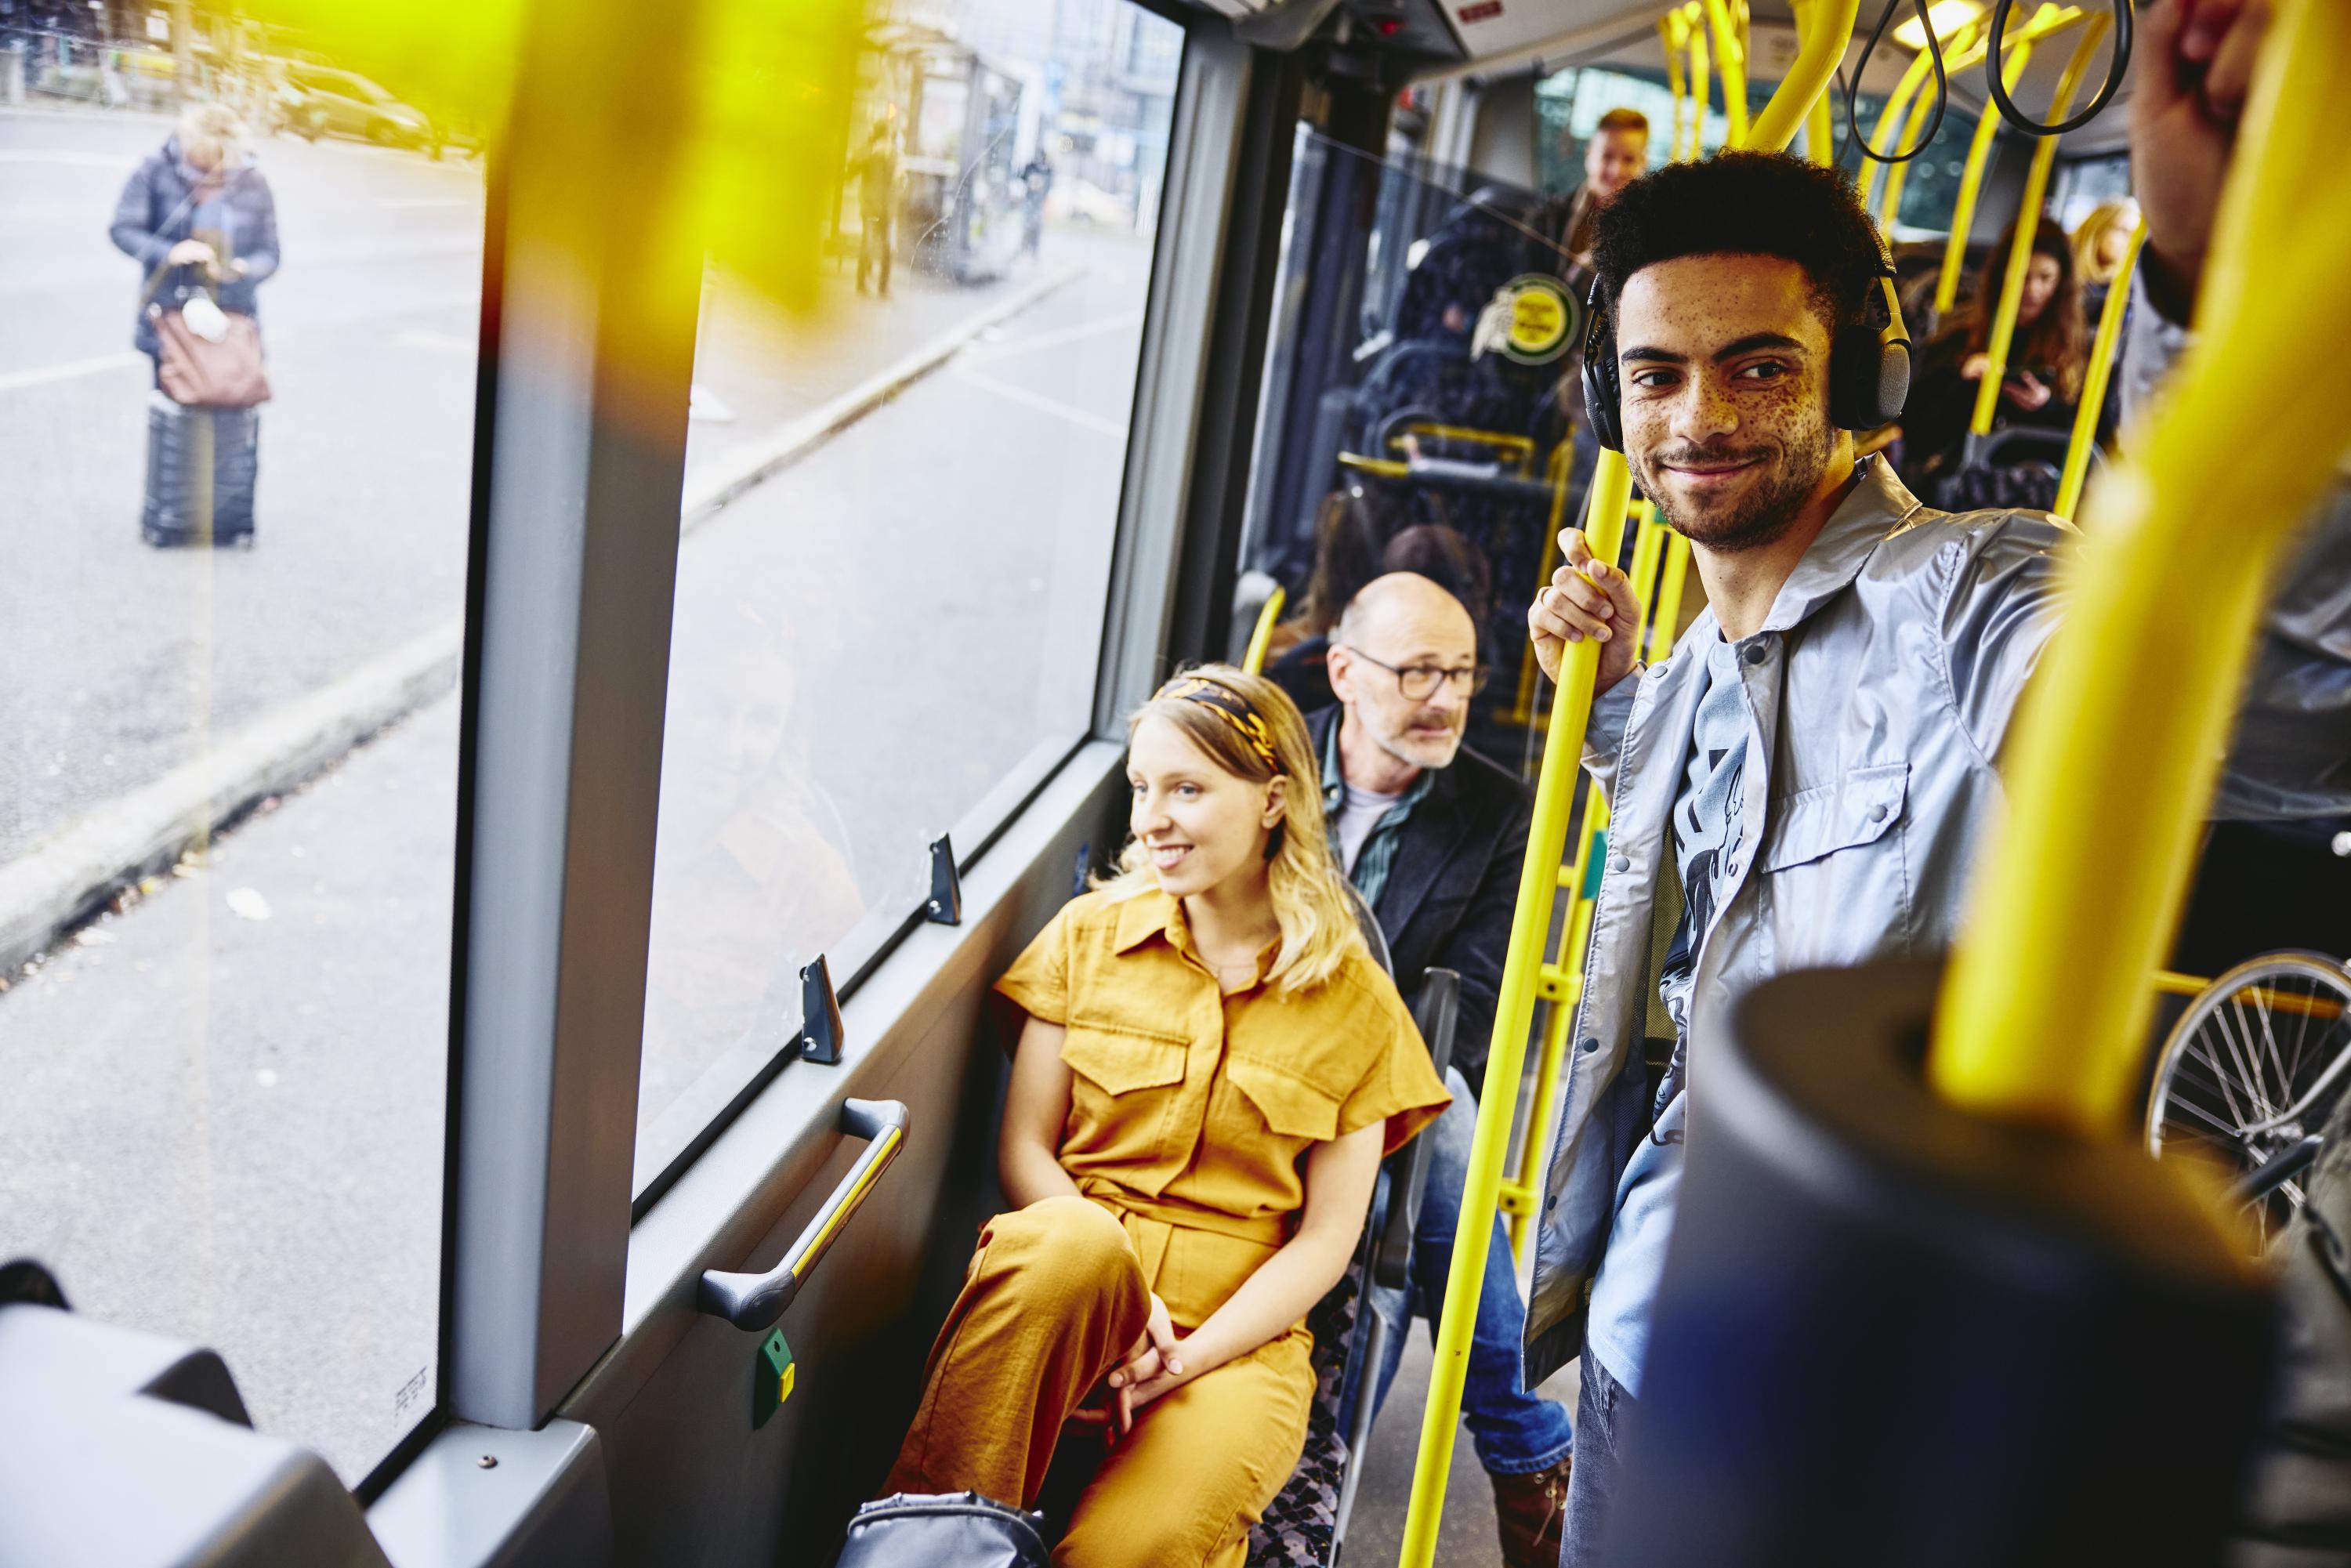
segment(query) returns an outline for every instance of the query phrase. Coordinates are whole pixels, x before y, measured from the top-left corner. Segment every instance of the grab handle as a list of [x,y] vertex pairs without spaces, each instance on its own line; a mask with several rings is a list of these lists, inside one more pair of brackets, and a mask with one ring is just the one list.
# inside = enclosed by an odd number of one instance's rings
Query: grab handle
[[764,1274],[705,1270],[697,1291],[696,1311],[726,1319],[740,1329],[764,1332],[778,1322],[903,1146],[910,1116],[904,1102],[849,1099],[842,1103],[839,1128],[842,1135],[869,1140],[869,1145],[818,1213],[797,1238],[775,1269]]

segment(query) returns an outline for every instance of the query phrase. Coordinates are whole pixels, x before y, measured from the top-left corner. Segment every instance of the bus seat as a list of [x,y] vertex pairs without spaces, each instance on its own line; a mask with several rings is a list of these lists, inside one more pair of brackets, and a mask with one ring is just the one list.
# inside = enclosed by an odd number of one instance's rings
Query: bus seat
[[[1353,1502],[1373,1414],[1370,1397],[1349,1397],[1363,1378],[1376,1375],[1387,1327],[1378,1315],[1363,1312],[1366,1291],[1374,1281],[1402,1280],[1407,1270],[1427,1162],[1427,1141],[1418,1136],[1384,1161],[1363,1239],[1345,1274],[1308,1315],[1317,1385],[1301,1462],[1250,1534],[1248,1561],[1255,1568],[1321,1568],[1336,1562]],[[1429,970],[1416,1003],[1416,1020],[1440,1074],[1449,1062],[1458,1009],[1458,977],[1451,970]],[[1350,884],[1348,889],[1368,944],[1384,968],[1392,968],[1387,944],[1369,908]],[[1348,1406],[1353,1409],[1353,1431],[1341,1431],[1339,1416]]]

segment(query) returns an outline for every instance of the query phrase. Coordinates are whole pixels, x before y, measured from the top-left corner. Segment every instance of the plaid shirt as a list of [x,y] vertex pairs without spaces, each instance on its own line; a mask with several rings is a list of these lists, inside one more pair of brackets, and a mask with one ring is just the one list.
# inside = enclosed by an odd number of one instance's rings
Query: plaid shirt
[[[1429,793],[1436,780],[1436,769],[1422,768],[1412,783],[1377,821],[1364,841],[1350,875],[1367,904],[1376,909],[1399,845],[1402,829],[1415,807]],[[1323,799],[1327,835],[1333,857],[1344,864],[1338,819],[1344,804],[1344,779],[1341,769],[1339,740],[1344,721],[1343,715],[1331,725],[1322,760]]]

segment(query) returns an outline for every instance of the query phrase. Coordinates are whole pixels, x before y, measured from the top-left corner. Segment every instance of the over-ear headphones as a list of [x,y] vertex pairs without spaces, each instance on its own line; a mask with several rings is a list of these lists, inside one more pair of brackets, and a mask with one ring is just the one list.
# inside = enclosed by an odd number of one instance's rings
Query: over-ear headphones
[[[1838,331],[1831,351],[1829,405],[1830,419],[1838,429],[1874,430],[1900,418],[1911,379],[1911,346],[1895,287],[1896,269],[1884,240],[1872,227],[1879,250],[1879,268],[1867,297],[1861,302],[1860,319]],[[1589,293],[1582,374],[1587,418],[1602,447],[1622,452],[1620,371],[1612,351],[1614,330],[1597,277]]]

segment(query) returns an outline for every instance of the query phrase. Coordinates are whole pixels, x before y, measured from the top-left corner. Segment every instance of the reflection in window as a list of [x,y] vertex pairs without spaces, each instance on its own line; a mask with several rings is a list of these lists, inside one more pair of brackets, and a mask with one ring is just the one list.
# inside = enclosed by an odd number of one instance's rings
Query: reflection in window
[[[932,26],[874,34],[842,169],[831,298],[815,323],[769,320],[723,275],[708,279],[698,349],[666,726],[640,1111],[636,1186],[643,1191],[798,1038],[802,967],[821,954],[844,983],[921,909],[928,892],[928,842],[949,830],[965,857],[1087,733],[1182,32],[1123,0],[1052,6],[968,0]],[[773,472],[716,512],[702,498],[765,464]]]
[[[464,598],[483,218],[481,167],[445,150],[394,80],[292,65],[262,33],[195,11],[193,49],[110,30],[122,11],[71,6],[31,43],[28,91],[78,112],[0,117],[0,287],[10,323],[0,338],[0,531],[9,565],[0,587],[0,1253],[47,1263],[78,1311],[218,1349],[260,1427],[318,1449],[348,1481],[362,1478],[434,1405],[457,721],[453,679]],[[262,347],[270,399],[250,409],[230,381],[190,373],[189,342]]]

